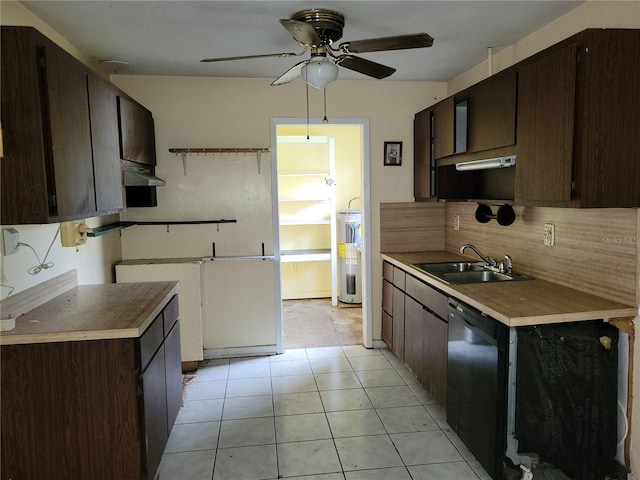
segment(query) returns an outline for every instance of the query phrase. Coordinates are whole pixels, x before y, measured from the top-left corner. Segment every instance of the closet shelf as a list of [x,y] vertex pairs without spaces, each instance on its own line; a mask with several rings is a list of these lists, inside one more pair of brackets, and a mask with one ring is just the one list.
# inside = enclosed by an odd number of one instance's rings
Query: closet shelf
[[329,261],[331,258],[331,249],[306,249],[304,250],[289,250],[281,251],[281,263],[311,262],[312,261]]
[[317,198],[319,197],[313,198],[291,197],[287,197],[289,198],[279,198],[279,202],[285,202],[289,203],[294,202],[305,202],[326,203],[330,203],[330,199],[326,198],[327,197],[321,198]]
[[314,172],[310,171],[284,171],[282,172],[278,172],[278,177],[327,177],[331,174],[329,172],[321,171]]
[[296,219],[282,220],[281,218],[280,223],[281,226],[293,226],[316,225],[330,225],[330,219]]

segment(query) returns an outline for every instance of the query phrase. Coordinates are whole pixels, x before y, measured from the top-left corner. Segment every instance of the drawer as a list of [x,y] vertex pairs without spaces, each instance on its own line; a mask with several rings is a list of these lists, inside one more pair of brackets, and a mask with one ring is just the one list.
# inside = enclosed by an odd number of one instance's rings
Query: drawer
[[392,316],[393,310],[393,294],[394,288],[392,284],[387,280],[383,280],[383,285],[382,306],[383,310]]
[[406,276],[407,276],[405,271],[399,268],[394,266],[394,272],[393,276],[394,280],[393,282],[396,287],[403,291],[406,291]]
[[179,317],[179,308],[178,295],[174,295],[173,297],[166,306],[163,311],[164,336],[167,336],[171,330],[171,329]]
[[390,263],[384,260],[383,265],[383,279],[384,279],[392,283],[394,282],[394,266]]
[[406,293],[440,317],[446,321],[448,318],[448,297],[444,294],[430,286],[410,275],[406,275]]
[[140,339],[141,368],[143,372],[147,366],[162,343],[164,339],[162,314],[159,314],[154,320],[150,326],[144,332]]

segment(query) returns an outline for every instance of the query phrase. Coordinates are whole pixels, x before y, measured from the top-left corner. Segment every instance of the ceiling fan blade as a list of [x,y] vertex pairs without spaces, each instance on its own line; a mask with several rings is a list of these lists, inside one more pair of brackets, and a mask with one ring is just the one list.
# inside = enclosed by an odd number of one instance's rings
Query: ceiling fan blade
[[300,77],[302,72],[303,67],[308,63],[308,59],[295,65],[271,83],[272,86],[276,86],[286,84],[291,82],[296,79]]
[[227,57],[213,58],[209,58],[200,60],[200,62],[206,63],[227,61],[251,59],[273,57],[289,57],[300,56],[306,51],[306,47],[303,52],[299,53],[293,53],[289,52],[281,53],[267,54],[263,54],[240,56]]
[[434,39],[426,33],[413,34],[385,37],[348,42],[340,43],[339,50],[345,53],[361,53],[393,50],[432,47]]
[[306,46],[320,46],[324,44],[314,27],[308,23],[290,19],[280,19],[280,23],[288,30],[296,41]]
[[343,67],[377,79],[385,78],[395,73],[396,69],[368,60],[352,55],[342,55],[336,58],[335,63]]

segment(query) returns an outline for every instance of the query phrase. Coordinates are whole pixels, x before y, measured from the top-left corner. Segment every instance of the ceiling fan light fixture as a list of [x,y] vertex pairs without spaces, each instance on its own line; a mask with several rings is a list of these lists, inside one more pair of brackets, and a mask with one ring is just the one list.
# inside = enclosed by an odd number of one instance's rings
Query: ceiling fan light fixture
[[338,76],[338,67],[324,56],[313,56],[303,68],[302,76],[306,83],[318,89],[323,89],[330,83],[336,80]]

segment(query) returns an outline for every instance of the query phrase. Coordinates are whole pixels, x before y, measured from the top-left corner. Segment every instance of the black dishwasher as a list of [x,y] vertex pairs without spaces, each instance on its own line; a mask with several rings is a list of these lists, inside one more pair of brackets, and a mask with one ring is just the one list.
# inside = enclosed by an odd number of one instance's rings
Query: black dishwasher
[[446,412],[447,422],[493,479],[502,478],[502,465],[505,449],[507,406],[506,392],[508,348],[508,327],[494,319],[455,299],[449,299],[448,350]]

